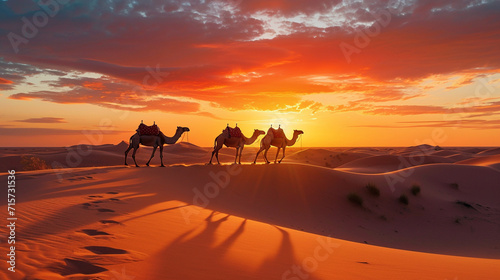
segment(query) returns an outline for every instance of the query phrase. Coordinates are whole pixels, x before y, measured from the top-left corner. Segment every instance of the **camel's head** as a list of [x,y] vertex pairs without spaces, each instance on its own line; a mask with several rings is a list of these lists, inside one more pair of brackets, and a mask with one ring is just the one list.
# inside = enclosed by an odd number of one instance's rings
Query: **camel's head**
[[191,130],[187,127],[183,127],[179,126],[177,127],[177,131],[182,132],[188,132]]
[[301,130],[294,130],[294,134],[296,135],[300,135],[305,133]]
[[259,136],[260,135],[264,135],[265,133],[263,130],[255,129],[254,132],[255,135]]

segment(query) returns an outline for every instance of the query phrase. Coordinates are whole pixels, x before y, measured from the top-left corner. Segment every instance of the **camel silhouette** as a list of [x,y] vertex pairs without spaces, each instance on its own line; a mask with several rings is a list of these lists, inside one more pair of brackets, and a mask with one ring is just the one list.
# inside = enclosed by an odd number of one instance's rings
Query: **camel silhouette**
[[260,145],[261,145],[259,150],[256,155],[253,163],[255,164],[258,156],[264,150],[264,158],[267,164],[271,162],[267,158],[267,153],[271,146],[274,146],[278,148],[275,159],[274,163],[276,163],[281,148],[283,150],[283,154],[282,158],[277,163],[281,163],[285,156],[285,151],[287,146],[292,146],[297,142],[298,136],[304,133],[302,130],[294,130],[293,137],[289,140],[284,134],[281,128],[275,129],[271,127],[268,131],[266,135],[262,139]]
[[250,145],[256,141],[259,136],[265,134],[265,132],[261,130],[255,129],[251,137],[249,138],[245,137],[242,133],[240,137],[230,136],[229,131],[225,129],[220,135],[215,138],[214,145],[214,149],[211,156],[210,161],[208,164],[212,164],[212,160],[215,153],[218,165],[220,164],[218,156],[219,150],[225,145],[228,147],[232,147],[236,148],[235,163],[241,164],[241,156],[243,149],[245,145]]
[[161,167],[164,167],[163,160],[163,144],[175,144],[184,132],[191,131],[186,127],[182,127],[178,126],[175,133],[173,137],[167,137],[161,132],[157,135],[140,135],[137,133],[131,136],[129,146],[125,152],[125,165],[127,165],[127,156],[129,151],[133,148],[134,150],[132,156],[136,167],[140,167],[139,166],[136,161],[135,156],[136,152],[140,145],[148,146],[152,146],[153,150],[151,156],[149,160],[146,164],[148,166],[154,155],[157,148],[160,147],[160,151]]

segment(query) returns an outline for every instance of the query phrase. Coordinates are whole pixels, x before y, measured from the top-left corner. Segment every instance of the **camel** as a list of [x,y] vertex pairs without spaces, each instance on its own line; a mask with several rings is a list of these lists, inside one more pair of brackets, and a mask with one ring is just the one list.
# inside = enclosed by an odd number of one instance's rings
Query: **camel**
[[130,137],[130,143],[128,148],[125,152],[125,165],[127,165],[127,156],[129,151],[133,148],[134,150],[132,156],[136,167],[139,167],[136,162],[135,155],[137,150],[141,144],[145,146],[153,146],[153,151],[149,160],[146,164],[148,167],[150,162],[154,156],[157,147],[160,147],[160,151],[161,167],[165,167],[163,163],[163,144],[175,144],[184,132],[190,132],[189,128],[183,127],[178,126],[174,135],[175,136],[169,137],[165,136],[161,131],[158,135],[140,135],[137,133]]
[[268,164],[270,163],[267,157],[267,153],[271,146],[274,146],[278,148],[274,163],[276,164],[280,149],[283,149],[283,154],[282,158],[277,163],[281,163],[285,156],[285,150],[287,146],[293,146],[297,140],[299,135],[303,134],[303,130],[294,130],[293,137],[289,141],[283,133],[284,137],[276,138],[274,137],[273,128],[270,128],[267,133],[261,141],[261,146],[259,150],[256,155],[255,159],[253,163],[255,164],[258,156],[260,152],[264,151],[264,158]]
[[214,145],[214,150],[211,157],[210,162],[207,164],[212,164],[212,160],[215,153],[218,164],[220,164],[218,156],[219,150],[225,145],[228,147],[232,147],[236,148],[235,163],[241,164],[241,155],[245,144],[246,145],[250,145],[254,143],[260,135],[266,134],[261,130],[255,129],[251,138],[247,138],[242,133],[242,137],[228,137],[228,134],[225,129],[220,135],[215,138]]

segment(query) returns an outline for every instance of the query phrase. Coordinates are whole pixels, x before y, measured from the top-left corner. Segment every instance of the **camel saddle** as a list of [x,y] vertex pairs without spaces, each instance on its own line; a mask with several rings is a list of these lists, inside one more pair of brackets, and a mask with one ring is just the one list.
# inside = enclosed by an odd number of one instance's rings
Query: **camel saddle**
[[273,134],[274,138],[285,138],[285,135],[283,129],[279,128],[279,129],[270,128],[270,130]]
[[239,127],[235,127],[235,128],[228,127],[229,133],[231,137],[243,138],[242,137],[243,135]]
[[148,126],[142,123],[141,123],[138,128],[137,131],[139,134],[140,135],[159,135],[160,131],[157,125],[155,124],[151,126]]

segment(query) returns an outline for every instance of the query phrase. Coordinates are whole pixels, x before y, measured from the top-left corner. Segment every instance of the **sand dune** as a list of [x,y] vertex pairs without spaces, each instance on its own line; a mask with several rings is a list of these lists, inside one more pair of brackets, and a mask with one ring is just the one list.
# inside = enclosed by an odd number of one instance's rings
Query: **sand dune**
[[[446,149],[424,157],[420,165],[389,171],[388,167],[394,168],[400,152],[407,153],[407,149],[375,149],[368,154],[369,149],[291,149],[288,163],[275,164],[205,166],[211,149],[182,144],[170,146],[165,154],[173,164],[167,168],[110,166],[19,172],[17,176],[19,201],[17,238],[18,272],[14,278],[6,272],[6,262],[1,263],[0,278],[12,279],[300,279],[496,279],[500,273],[500,187],[500,171],[490,167],[500,163],[498,156],[479,156],[466,163],[455,164],[450,158],[465,151]],[[99,146],[92,149],[93,160],[105,163],[109,160],[122,160],[119,154],[124,144]],[[324,167],[327,161],[338,156],[343,160],[354,159],[347,163],[353,169]],[[62,156],[62,151],[55,149],[38,151],[39,156]],[[381,195],[375,196],[364,187],[369,183],[377,187]],[[350,202],[347,198],[352,193],[363,199],[361,205]],[[4,156],[19,156],[21,151],[10,150],[10,155],[3,149]],[[246,157],[251,158],[256,148],[246,148]],[[420,193],[413,195],[410,188],[419,185]],[[402,194],[408,198],[407,206],[398,200]],[[226,149],[226,158],[232,162],[232,150]],[[6,193],[1,193],[1,200],[6,202]],[[384,151],[393,155],[376,155]],[[365,172],[352,172],[356,168]]]
[[[18,170],[25,170],[25,165],[22,164],[22,156],[34,156],[44,161],[47,166],[54,168],[64,168],[123,165],[124,159],[124,153],[129,145],[123,141],[116,145],[101,145],[95,146],[83,145],[79,145],[62,148],[32,148],[28,149],[18,148],[0,148],[0,168],[4,170],[11,168]],[[209,156],[208,149],[198,147],[192,144],[182,142],[164,147],[164,163],[169,164],[181,162],[190,163],[200,162],[200,155],[208,161]],[[141,147],[137,150],[136,159],[139,165],[144,165],[150,158],[152,151],[151,147]],[[157,166],[160,162],[159,155],[159,148],[151,163]],[[128,156],[128,163],[133,165],[132,154],[131,150]]]
[[470,152],[454,149],[444,149],[446,150],[442,150],[431,153],[430,155],[435,156],[439,156],[444,157],[451,160],[455,162],[458,161],[465,160],[471,158],[475,156],[475,154]]
[[491,149],[485,150],[478,153],[477,154],[482,156],[491,155],[496,155],[500,154],[500,148],[493,148]]
[[354,160],[366,157],[371,156],[371,154],[356,152],[340,152],[323,149],[307,148],[309,149],[304,149],[297,152],[293,153],[286,157],[284,162],[299,162],[321,166],[334,168],[346,163],[350,162]]
[[442,148],[438,146],[432,146],[427,144],[424,144],[420,145],[414,146],[398,149],[397,153],[400,155],[405,155],[409,156],[414,155],[422,155],[420,154],[428,155],[436,151],[438,151],[442,150]]
[[421,155],[415,156],[382,155],[382,156],[365,157],[342,165],[337,168],[340,170],[363,173],[382,173],[394,171],[414,166],[435,163],[452,163],[454,161],[445,157]]
[[457,164],[466,164],[482,166],[487,166],[495,168],[500,168],[500,154],[496,154],[498,155],[493,155],[487,156],[477,157],[457,162]]

